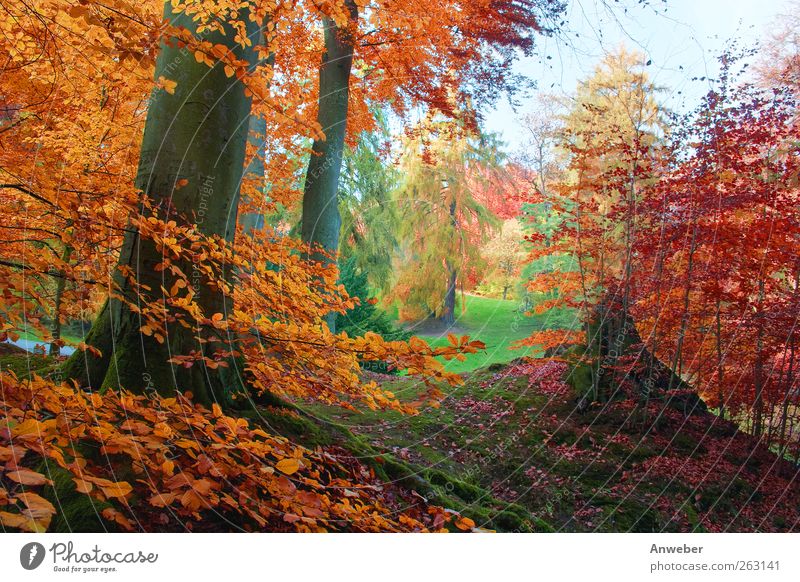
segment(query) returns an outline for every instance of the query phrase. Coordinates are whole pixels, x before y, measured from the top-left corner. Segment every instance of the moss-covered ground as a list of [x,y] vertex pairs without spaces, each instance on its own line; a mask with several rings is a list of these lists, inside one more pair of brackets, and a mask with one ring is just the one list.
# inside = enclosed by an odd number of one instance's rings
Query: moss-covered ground
[[[463,384],[445,389],[445,397],[437,408],[429,407],[414,416],[382,411],[352,411],[312,404],[261,403],[257,409],[241,412],[253,421],[309,447],[324,446],[346,449],[383,480],[474,519],[478,527],[500,531],[658,531],[791,531],[800,525],[800,477],[797,466],[779,458],[729,422],[707,412],[686,416],[683,411],[653,400],[645,414],[638,402],[624,398],[600,405],[579,406],[583,380],[566,364],[533,358],[492,365],[463,374]],[[55,360],[7,348],[0,355],[0,364],[20,376],[53,372]],[[413,401],[425,387],[410,377],[370,375],[402,400]],[[90,516],[88,530],[96,527],[95,517]],[[82,511],[86,508],[61,508],[65,511]]]
[[[330,422],[344,426],[371,450],[367,456],[381,455],[407,464],[424,480],[459,503],[457,509],[475,519],[479,526],[502,531],[631,531],[652,532],[705,531],[783,531],[800,518],[800,479],[798,468],[778,458],[732,424],[706,412],[686,417],[682,411],[654,400],[645,415],[637,402],[624,399],[584,408],[577,406],[580,382],[567,382],[571,369],[564,363],[529,360],[495,365],[466,374],[463,385],[449,389],[439,408],[430,408],[413,417],[390,412],[349,412],[317,405],[309,408],[320,426]],[[382,384],[403,400],[412,400],[424,387],[410,378],[385,376]]]

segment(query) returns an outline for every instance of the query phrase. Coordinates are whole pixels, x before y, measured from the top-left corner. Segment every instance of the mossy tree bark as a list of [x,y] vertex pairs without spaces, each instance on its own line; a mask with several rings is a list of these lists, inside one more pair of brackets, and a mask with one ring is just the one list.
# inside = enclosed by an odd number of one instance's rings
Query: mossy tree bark
[[[458,271],[452,260],[448,257],[445,261],[445,265],[447,277],[447,283],[440,320],[448,327],[454,325],[455,321],[456,293],[456,288]],[[454,198],[450,204],[449,213],[452,228],[453,236],[456,236],[459,231],[459,227],[456,212],[456,202]]]
[[[62,328],[61,317],[63,294],[66,289],[67,279],[64,273],[60,272],[56,278],[55,285],[56,285],[53,312],[51,326],[51,334],[52,340],[49,349],[49,355],[59,355],[61,351],[60,343]],[[70,245],[65,245],[61,259],[65,263],[69,263],[73,250]]]
[[[354,44],[353,28],[358,18],[358,10],[354,1],[346,0],[349,16],[348,27],[338,28],[331,18],[323,17],[325,50],[319,73],[319,104],[317,120],[325,134],[325,139],[314,141],[305,180],[301,228],[301,236],[303,241],[313,246],[317,245],[334,255],[338,252],[341,219],[338,206],[338,187],[344,149],[348,107],[350,74],[352,65]],[[331,312],[326,319],[330,330],[335,332],[335,314]],[[325,262],[331,260],[318,253],[312,253],[309,258]]]
[[[228,78],[219,62],[212,67],[197,62],[189,49],[163,43],[156,63],[155,78],[163,77],[178,82],[173,95],[157,88],[152,95],[143,137],[137,185],[155,204],[161,217],[195,223],[202,234],[222,236],[230,241],[234,235],[251,104],[242,82],[235,76]],[[242,385],[234,365],[212,369],[198,363],[188,369],[168,363],[171,356],[187,354],[194,350],[210,353],[220,348],[220,342],[200,343],[198,336],[205,333],[198,324],[189,329],[179,325],[168,324],[166,340],[162,343],[140,332],[141,320],[124,302],[112,298],[106,303],[86,339],[86,343],[99,349],[103,355],[96,357],[87,352],[77,352],[65,364],[64,375],[91,389],[125,388],[135,392],[153,390],[170,395],[177,390],[193,392],[196,401],[228,403],[232,392]],[[148,285],[153,292],[135,291],[119,273],[114,276],[121,293],[142,303],[165,304],[160,287],[171,288],[170,274],[154,269],[164,259],[153,243],[131,228],[124,239],[118,264],[128,266],[136,276],[138,285]],[[224,44],[239,58],[255,64],[255,52],[252,47],[242,48],[234,41],[233,31],[197,34],[197,24],[184,14],[174,14],[168,1],[165,7],[165,19],[185,28],[213,43]],[[191,265],[179,265],[195,287],[196,299],[206,316],[229,311],[230,298],[202,283]],[[258,26],[242,15],[251,39],[259,34]],[[189,181],[182,187],[177,187],[179,180]]]
[[455,321],[457,271],[450,261],[446,259],[447,281],[447,288],[445,294],[442,312],[440,320],[444,324],[448,326],[454,325]]
[[[263,136],[266,131],[266,120],[259,116],[253,115],[250,121],[248,142],[256,146],[260,153],[263,148]],[[253,231],[260,230],[264,225],[264,214],[259,212],[244,212],[239,215],[239,224],[241,225],[243,234],[250,236]],[[258,152],[248,163],[245,174],[264,183],[266,179],[265,174],[265,165]],[[266,198],[266,187],[262,186],[259,192]],[[253,202],[248,198],[240,200],[242,203],[249,202]]]

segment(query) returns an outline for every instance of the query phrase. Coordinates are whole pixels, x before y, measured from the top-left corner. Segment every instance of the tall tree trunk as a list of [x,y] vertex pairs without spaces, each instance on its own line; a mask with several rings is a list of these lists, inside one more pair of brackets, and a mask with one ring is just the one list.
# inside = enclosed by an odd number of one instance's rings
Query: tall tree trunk
[[[693,212],[692,232],[687,264],[686,281],[686,285],[684,289],[682,312],[675,353],[672,365],[672,370],[675,371],[675,377],[678,378],[682,376],[683,369],[683,347],[690,320],[690,314],[689,310],[692,285],[692,281],[694,262],[694,257],[697,246],[697,218]],[[674,386],[670,385],[670,389]]]
[[[62,330],[61,317],[61,309],[63,296],[66,286],[67,280],[62,271],[61,276],[56,278],[56,287],[54,301],[53,313],[51,325],[51,334],[52,340],[49,349],[50,356],[56,355],[60,355],[61,349],[59,342]],[[68,263],[72,253],[72,247],[66,244],[62,256],[62,262]]]
[[[155,204],[162,216],[194,222],[204,235],[217,235],[231,242],[235,232],[240,182],[242,178],[251,101],[245,94],[243,83],[234,76],[228,79],[220,62],[211,67],[197,62],[189,49],[163,43],[156,63],[155,78],[162,76],[177,82],[174,94],[154,89],[146,121],[136,184]],[[198,402],[229,402],[232,390],[239,390],[239,374],[231,367],[208,368],[199,362],[187,369],[167,362],[173,355],[185,355],[194,350],[210,353],[221,347],[217,342],[201,343],[197,337],[205,334],[198,323],[190,329],[168,323],[166,341],[162,343],[140,333],[141,319],[123,301],[113,298],[106,303],[85,341],[103,352],[99,358],[79,351],[65,364],[65,375],[92,389],[123,387],[136,392],[155,390],[163,394],[191,390]],[[138,284],[148,286],[154,291],[143,295],[118,273],[114,276],[122,292],[150,304],[164,303],[158,290],[171,285],[168,272],[157,272],[154,267],[164,259],[154,244],[131,229],[125,236],[119,262],[136,274]],[[231,299],[215,288],[197,284],[196,300],[207,317],[228,311]],[[252,47],[242,48],[234,41],[233,29],[221,32],[204,33],[204,40],[225,45],[239,58],[255,64],[255,52]],[[197,25],[186,13],[175,14],[167,1],[164,18],[197,34]],[[258,26],[242,14],[249,37],[258,38]],[[194,272],[190,264],[180,265],[186,274]],[[189,182],[176,190],[176,182],[184,179]]]
[[757,322],[756,355],[754,366],[754,381],[753,432],[754,436],[761,437],[763,432],[764,410],[764,404],[763,393],[765,381],[764,374],[763,341],[764,333],[764,315],[763,311],[764,291],[764,278],[760,276],[758,284],[758,305],[756,314]]
[[457,271],[447,259],[446,264],[448,283],[445,295],[442,313],[440,319],[446,326],[452,326],[455,322],[456,287],[457,279]]
[[[636,353],[637,361],[631,363],[631,371],[625,380],[637,389],[640,396],[646,396],[648,401],[653,398],[663,398],[666,404],[679,409],[688,414],[707,410],[704,402],[694,393],[686,395],[666,395],[672,389],[684,386],[683,380],[668,366],[662,362],[653,354],[642,340],[631,315],[619,309],[608,308],[602,301],[597,309],[595,320],[588,349],[589,353],[596,354],[600,362],[598,366],[598,384],[595,398],[601,400],[614,397],[618,389],[613,384],[612,375],[604,373],[608,363],[614,361],[624,354],[628,353],[631,346],[640,346]],[[622,350],[618,353],[609,353],[619,345]]]
[[[266,170],[263,158],[264,152],[264,141],[267,129],[265,119],[259,115],[251,115],[248,130],[248,143],[256,148],[256,152],[247,165],[244,177],[257,180],[262,185],[258,191],[262,197],[261,203],[267,199]],[[249,236],[252,232],[263,228],[265,221],[265,215],[260,212],[239,213],[239,223],[245,236]],[[271,52],[263,62],[270,67],[274,67],[275,59],[275,53]],[[254,202],[246,198],[239,200],[241,204]],[[264,41],[265,46],[268,41]]]
[[[655,277],[656,299],[654,303],[655,306],[661,306],[661,301],[662,279],[663,275],[666,245],[663,244],[665,223],[662,219],[659,237],[660,244],[658,246],[659,250],[657,254],[655,268]],[[649,340],[650,345],[649,352],[650,364],[651,368],[656,365],[655,361],[657,357],[659,346],[658,325],[659,327],[661,310],[657,308],[653,320],[653,325]],[[652,387],[652,382],[646,382],[644,387],[643,400],[642,429],[643,431],[649,427],[649,409]]]
[[[789,364],[786,381],[785,380],[786,392],[782,401],[781,413],[779,443],[780,451],[779,455],[782,460],[785,456],[790,438],[786,434],[787,424],[789,413],[790,397],[794,388],[794,367],[796,347],[794,334],[797,323],[796,318],[790,330],[787,341],[790,347],[789,354]],[[800,288],[800,269],[796,268],[795,275],[795,281],[793,297],[794,302],[796,302]]]
[[[600,353],[598,349],[600,345],[600,328],[594,324],[588,310],[589,294],[584,259],[585,255],[582,243],[582,237],[581,222],[582,218],[580,204],[576,209],[575,221],[576,229],[577,267],[580,277],[583,307],[584,311],[583,317],[585,329],[587,347],[586,352],[590,359],[589,367],[591,379],[591,385],[588,397],[592,402],[599,399],[599,385],[600,379],[598,374],[600,363]],[[582,185],[583,171],[579,169],[578,178],[578,188]]]
[[[353,56],[354,41],[353,30],[358,18],[358,10],[354,0],[347,0],[345,4],[349,13],[348,28],[341,29],[328,17],[323,17],[325,52],[319,72],[319,106],[317,120],[325,134],[325,139],[314,141],[305,179],[301,228],[301,237],[304,242],[321,247],[334,256],[338,250],[341,221],[338,205],[338,187],[344,149],[349,95],[349,85]],[[335,331],[335,313],[330,313],[326,320],[331,331]],[[330,261],[320,253],[312,253],[310,258],[326,262]]]
[[724,420],[725,416],[726,395],[724,388],[724,359],[722,351],[721,336],[721,299],[717,296],[715,317],[716,325],[716,365],[718,389],[718,397],[720,402],[719,407],[719,417]]
[[[254,115],[250,117],[248,142],[256,146],[258,151],[253,157],[248,164],[245,173],[245,177],[259,180],[263,185],[266,179],[265,174],[265,165],[260,156],[260,152],[263,146],[263,136],[266,130],[266,120],[260,116]],[[242,228],[243,234],[248,235],[254,231],[261,229],[264,225],[264,217],[263,213],[250,211],[252,212],[244,212],[239,214],[239,223]],[[242,198],[239,203],[246,204],[254,202],[248,198]],[[266,189],[262,186],[259,190],[262,196],[266,197]]]
[[[456,283],[457,285],[457,270],[449,258],[445,258],[445,263],[447,278],[447,287],[445,293],[442,313],[440,319],[445,325],[450,326],[455,323]],[[458,229],[458,223],[456,209],[457,209],[455,197],[450,204],[449,211],[450,219],[454,235]]]

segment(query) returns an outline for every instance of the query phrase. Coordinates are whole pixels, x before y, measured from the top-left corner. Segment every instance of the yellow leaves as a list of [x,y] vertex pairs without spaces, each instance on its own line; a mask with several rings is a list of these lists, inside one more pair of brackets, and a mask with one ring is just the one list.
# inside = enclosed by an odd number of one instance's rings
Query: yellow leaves
[[211,492],[215,484],[207,479],[198,479],[192,482],[191,487],[181,497],[181,504],[192,512],[196,512],[202,507],[210,507],[211,502],[216,502],[218,498]]
[[171,505],[175,500],[177,496],[173,493],[158,493],[150,497],[149,502],[150,506],[162,508]]
[[115,482],[101,477],[92,477],[87,475],[85,479],[97,485],[106,497],[110,499],[125,499],[133,490],[131,484],[126,481]]
[[66,10],[71,17],[76,19],[84,17],[89,16],[89,10],[87,6],[83,6],[79,4],[73,4]]
[[16,495],[16,499],[20,500],[27,507],[21,511],[21,514],[29,519],[29,522],[19,527],[28,531],[43,532],[48,528],[52,518],[56,511],[54,506],[50,502],[39,495],[30,491],[25,491]]
[[199,450],[200,448],[198,444],[195,441],[186,439],[179,439],[174,443],[179,447],[183,449],[194,449]]
[[461,516],[456,520],[455,524],[457,528],[463,531],[470,531],[475,527],[475,523],[472,519],[462,516]]
[[109,498],[126,498],[132,491],[132,486],[126,482],[109,482],[109,485],[100,485],[105,496]]
[[204,52],[201,50],[196,50],[194,53],[195,60],[199,63],[203,63],[211,67],[214,65],[214,61]]
[[102,356],[102,352],[95,347],[87,344],[83,342],[79,342],[76,346],[76,348],[82,351],[87,351],[93,355],[98,358]]
[[0,332],[0,342],[4,342],[10,339],[13,342],[17,341],[21,335],[13,331],[9,330],[10,331],[4,331]]
[[208,495],[211,491],[213,487],[213,483],[209,479],[203,478],[194,481],[191,486],[194,491],[198,494],[202,496]]
[[126,517],[121,513],[113,508],[105,508],[101,513],[104,518],[110,521],[112,521],[123,527],[126,531],[132,531],[135,529],[133,523]]
[[[53,459],[71,474],[75,489],[72,495],[85,495],[111,504],[101,516],[124,530],[134,527],[127,516],[143,503],[151,510],[141,510],[144,530],[163,528],[161,517],[170,515],[184,523],[200,520],[215,520],[221,511],[237,513],[241,523],[252,529],[272,529],[285,513],[299,531],[346,524],[348,528],[367,531],[423,529],[418,520],[398,521],[393,509],[383,508],[380,488],[361,488],[367,471],[340,462],[335,455],[303,449],[260,428],[251,427],[246,419],[229,416],[221,406],[199,407],[181,393],[172,398],[138,396],[113,390],[93,397],[68,384],[57,386],[41,378],[35,386],[4,373],[4,397],[0,407],[0,461],[4,466],[3,479],[8,490],[0,488],[0,522],[9,529],[41,532],[48,527],[55,509],[34,490],[50,484],[46,477],[19,464],[22,459],[37,464],[42,457]],[[332,350],[327,357],[320,357],[326,380],[360,398],[364,389],[378,406],[394,407],[393,396],[373,384],[362,385],[350,369],[340,366],[339,351]],[[281,329],[289,337],[313,338],[317,328],[311,317],[309,323]],[[274,378],[282,383],[298,372],[286,360]],[[99,449],[100,455],[87,461],[78,451]],[[115,474],[137,474],[136,480],[117,481]],[[382,348],[388,345],[376,336],[369,341]],[[294,417],[296,412],[276,408],[276,413]],[[24,486],[30,495],[24,499],[15,493]],[[352,346],[356,342],[347,338],[341,346]],[[221,314],[209,321],[224,322]],[[274,383],[263,379],[265,387]]]
[[230,78],[231,77],[235,74],[235,69],[229,65],[225,65],[224,68],[224,72],[226,76],[226,77]]
[[414,351],[423,353],[430,350],[429,346],[425,341],[421,339],[416,336],[412,336],[408,343],[410,347]]
[[204,358],[205,366],[211,369],[216,369],[220,367],[228,367],[227,362],[214,360],[210,358]]
[[203,497],[193,489],[188,489],[182,496],[180,500],[182,506],[188,509],[192,512],[196,512],[205,505]]
[[293,474],[299,470],[301,466],[299,460],[294,458],[288,458],[280,461],[275,465],[278,470],[285,474],[289,475]]
[[4,463],[14,458],[15,458],[14,449],[11,447],[0,446],[0,463]]
[[94,486],[93,484],[85,479],[80,477],[72,478],[76,488],[76,492],[84,494],[89,494],[93,490]]
[[15,482],[23,485],[36,486],[48,484],[52,484],[52,481],[48,479],[43,475],[37,472],[24,468],[23,468],[5,473],[6,477]]
[[[225,44],[218,43],[211,45],[209,50],[212,56],[216,59],[221,61],[225,59],[230,56],[230,50]],[[209,43],[200,43],[204,46],[208,46]]]
[[159,344],[163,343],[165,339],[163,334],[155,327],[150,322],[143,324],[140,328],[141,333],[147,336],[152,336]]
[[293,513],[285,513],[282,519],[288,523],[293,524],[297,522],[301,519],[300,516],[297,515]]
[[156,83],[157,87],[164,90],[170,94],[174,94],[178,82],[171,80],[167,79],[163,76],[159,76]]
[[29,518],[20,514],[16,514],[4,511],[0,511],[0,523],[5,527],[17,529],[30,532],[35,532],[39,533],[46,530],[46,528],[42,529],[37,528],[35,522]]
[[455,358],[460,361],[463,361],[467,358],[462,354],[476,353],[480,350],[485,349],[485,345],[482,341],[476,340],[470,341],[469,336],[464,335],[459,338],[453,334],[448,334],[448,342],[451,345],[437,348],[433,352],[436,356],[441,356],[448,360]]
[[217,329],[227,329],[228,325],[224,318],[223,313],[213,313],[211,320],[211,324]]
[[33,418],[29,418],[13,427],[11,431],[12,436],[17,438],[34,437],[38,437],[42,432],[42,423]]
[[154,426],[153,430],[153,434],[158,437],[166,439],[172,438],[174,436],[174,432],[172,428],[165,422],[159,422]]

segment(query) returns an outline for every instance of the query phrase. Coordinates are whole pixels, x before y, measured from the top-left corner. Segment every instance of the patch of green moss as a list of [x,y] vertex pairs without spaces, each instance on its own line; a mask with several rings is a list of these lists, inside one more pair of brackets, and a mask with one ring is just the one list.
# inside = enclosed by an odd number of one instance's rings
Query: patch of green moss
[[565,425],[560,425],[550,438],[550,442],[556,445],[563,445],[570,446],[574,444],[578,438],[575,430]]
[[590,463],[578,463],[572,464],[565,469],[558,471],[566,476],[575,476],[582,486],[592,488],[600,488],[607,487],[617,481],[621,475],[616,464],[600,461],[594,461]]
[[699,456],[705,454],[705,448],[691,435],[684,432],[676,432],[671,439],[670,448],[674,450],[682,456],[691,457]]
[[87,495],[78,493],[71,473],[53,463],[49,463],[38,470],[46,475],[53,481],[53,485],[44,487],[42,496],[53,504],[57,510],[47,531],[57,533],[66,533],[116,531],[115,527],[108,521],[101,517],[101,513],[105,508],[112,507],[110,503],[97,500]]
[[608,448],[615,456],[620,457],[620,462],[624,463],[624,467],[628,468],[641,463],[650,458],[659,454],[657,451],[641,442],[638,442],[632,449],[626,446],[615,443],[610,444]]
[[26,379],[35,374],[42,376],[46,376],[55,370],[59,364],[55,357],[45,356],[28,353],[14,353],[12,354],[5,354],[0,356],[0,367],[5,371],[12,371],[19,379]]
[[690,527],[690,531],[698,533],[705,533],[706,529],[701,523],[697,512],[693,506],[689,502],[683,506],[684,513],[686,514],[688,522]]
[[658,532],[662,530],[663,525],[661,517],[658,511],[651,507],[649,503],[630,496],[621,500],[609,497],[605,498],[599,497],[592,502],[596,505],[603,506],[604,516],[604,526],[606,530],[617,532],[628,532],[641,533]]
[[331,436],[324,430],[323,426],[303,415],[299,409],[285,405],[283,406],[267,406],[249,410],[237,411],[237,414],[255,423],[265,427],[269,432],[292,440],[310,448],[331,443]]
[[447,462],[450,459],[447,455],[430,447],[423,446],[418,449],[419,453],[425,460],[433,465],[440,465]]
[[[580,396],[589,395],[592,390],[593,383],[592,380],[593,375],[591,366],[585,363],[573,363],[565,379],[568,385],[571,386],[575,393]],[[580,358],[584,355],[585,348],[581,346],[573,346],[564,353],[563,357],[568,361],[578,362]]]
[[469,503],[478,501],[488,496],[487,492],[478,486],[472,485],[460,479],[448,475],[441,471],[433,469],[426,469],[424,475],[430,483],[436,487],[442,488],[449,494],[454,494],[464,501]]

